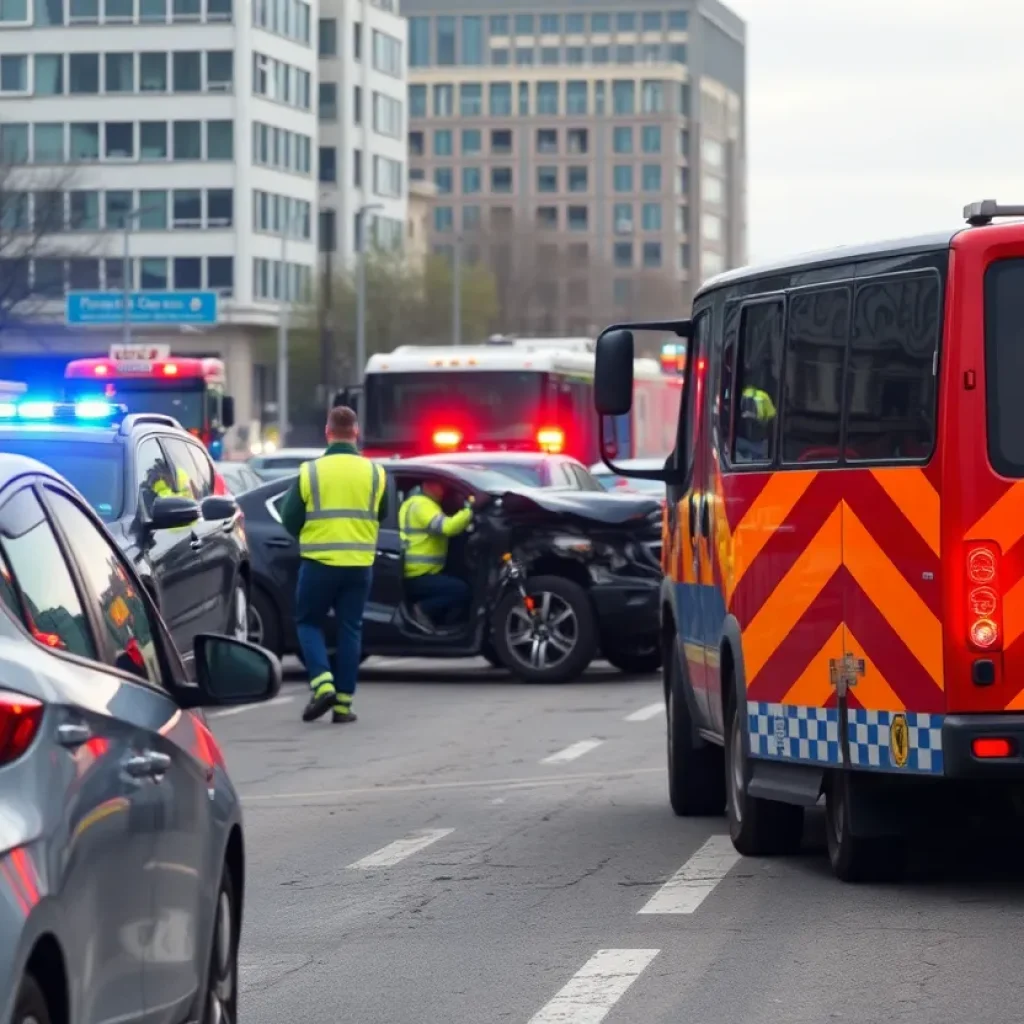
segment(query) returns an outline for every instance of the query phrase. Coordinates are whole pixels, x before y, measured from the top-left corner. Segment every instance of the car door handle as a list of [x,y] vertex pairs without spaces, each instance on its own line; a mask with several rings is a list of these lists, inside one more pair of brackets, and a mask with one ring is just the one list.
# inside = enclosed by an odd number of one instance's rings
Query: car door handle
[[294,544],[294,540],[276,537],[271,537],[266,540],[267,547],[276,548],[291,548]]
[[193,537],[190,543],[190,547],[193,552],[201,550],[203,543],[201,539],[197,537]]
[[151,751],[146,751],[126,757],[121,763],[126,774],[133,778],[149,778],[164,774],[170,766],[170,759],[168,755]]
[[71,748],[81,746],[91,738],[91,730],[83,723],[63,723],[57,727],[58,742],[62,745]]

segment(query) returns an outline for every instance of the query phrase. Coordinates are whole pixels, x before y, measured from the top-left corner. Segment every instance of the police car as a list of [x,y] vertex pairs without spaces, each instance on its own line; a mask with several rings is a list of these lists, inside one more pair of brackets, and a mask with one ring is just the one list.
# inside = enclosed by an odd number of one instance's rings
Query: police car
[[50,467],[76,487],[103,522],[154,598],[176,647],[190,669],[196,634],[221,632],[245,640],[248,634],[249,554],[240,511],[216,471],[205,449],[170,416],[146,413],[127,415],[124,407],[100,400],[59,403],[23,398],[0,401],[0,451],[30,457]]

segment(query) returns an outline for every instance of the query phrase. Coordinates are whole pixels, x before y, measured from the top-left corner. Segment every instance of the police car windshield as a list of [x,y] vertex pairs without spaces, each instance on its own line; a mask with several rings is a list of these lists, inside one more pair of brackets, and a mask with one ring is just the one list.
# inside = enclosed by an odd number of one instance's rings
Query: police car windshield
[[59,439],[18,435],[9,435],[0,439],[0,448],[5,452],[30,457],[48,466],[71,483],[105,522],[112,522],[121,516],[123,509],[123,476],[122,449],[120,445],[81,441],[70,442],[65,436]]

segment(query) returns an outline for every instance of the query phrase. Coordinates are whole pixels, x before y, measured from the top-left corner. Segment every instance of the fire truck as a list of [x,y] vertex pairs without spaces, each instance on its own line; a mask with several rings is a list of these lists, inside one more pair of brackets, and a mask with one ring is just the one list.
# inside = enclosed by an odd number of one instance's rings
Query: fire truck
[[65,371],[65,390],[67,399],[100,398],[125,406],[130,413],[147,412],[170,415],[216,454],[223,441],[224,432],[234,424],[234,399],[226,393],[226,375],[224,363],[221,359],[172,356],[168,345],[112,345],[108,357],[79,359],[69,362]]
[[[340,392],[334,404],[359,404],[365,454],[403,457],[448,451],[540,451],[569,454],[589,465],[600,459],[598,424],[593,412],[594,342],[590,339],[497,339],[481,345],[433,347],[407,346],[369,358],[362,393]],[[611,458],[664,457],[673,448],[683,382],[675,362],[639,357],[634,365],[635,401],[631,413],[607,420],[605,435]]]

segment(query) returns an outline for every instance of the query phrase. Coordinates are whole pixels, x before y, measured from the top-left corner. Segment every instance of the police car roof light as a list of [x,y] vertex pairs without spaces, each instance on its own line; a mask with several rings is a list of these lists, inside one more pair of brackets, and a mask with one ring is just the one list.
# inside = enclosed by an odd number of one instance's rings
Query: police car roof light
[[70,422],[111,424],[122,419],[127,412],[126,407],[101,400],[83,400],[73,403],[65,403],[46,400],[28,400],[16,402],[0,402],[0,420],[37,423],[44,422],[66,423]]
[[1001,205],[995,200],[983,200],[968,204],[964,207],[963,214],[965,220],[971,226],[976,227],[990,225],[995,218],[1024,218],[1024,205]]

